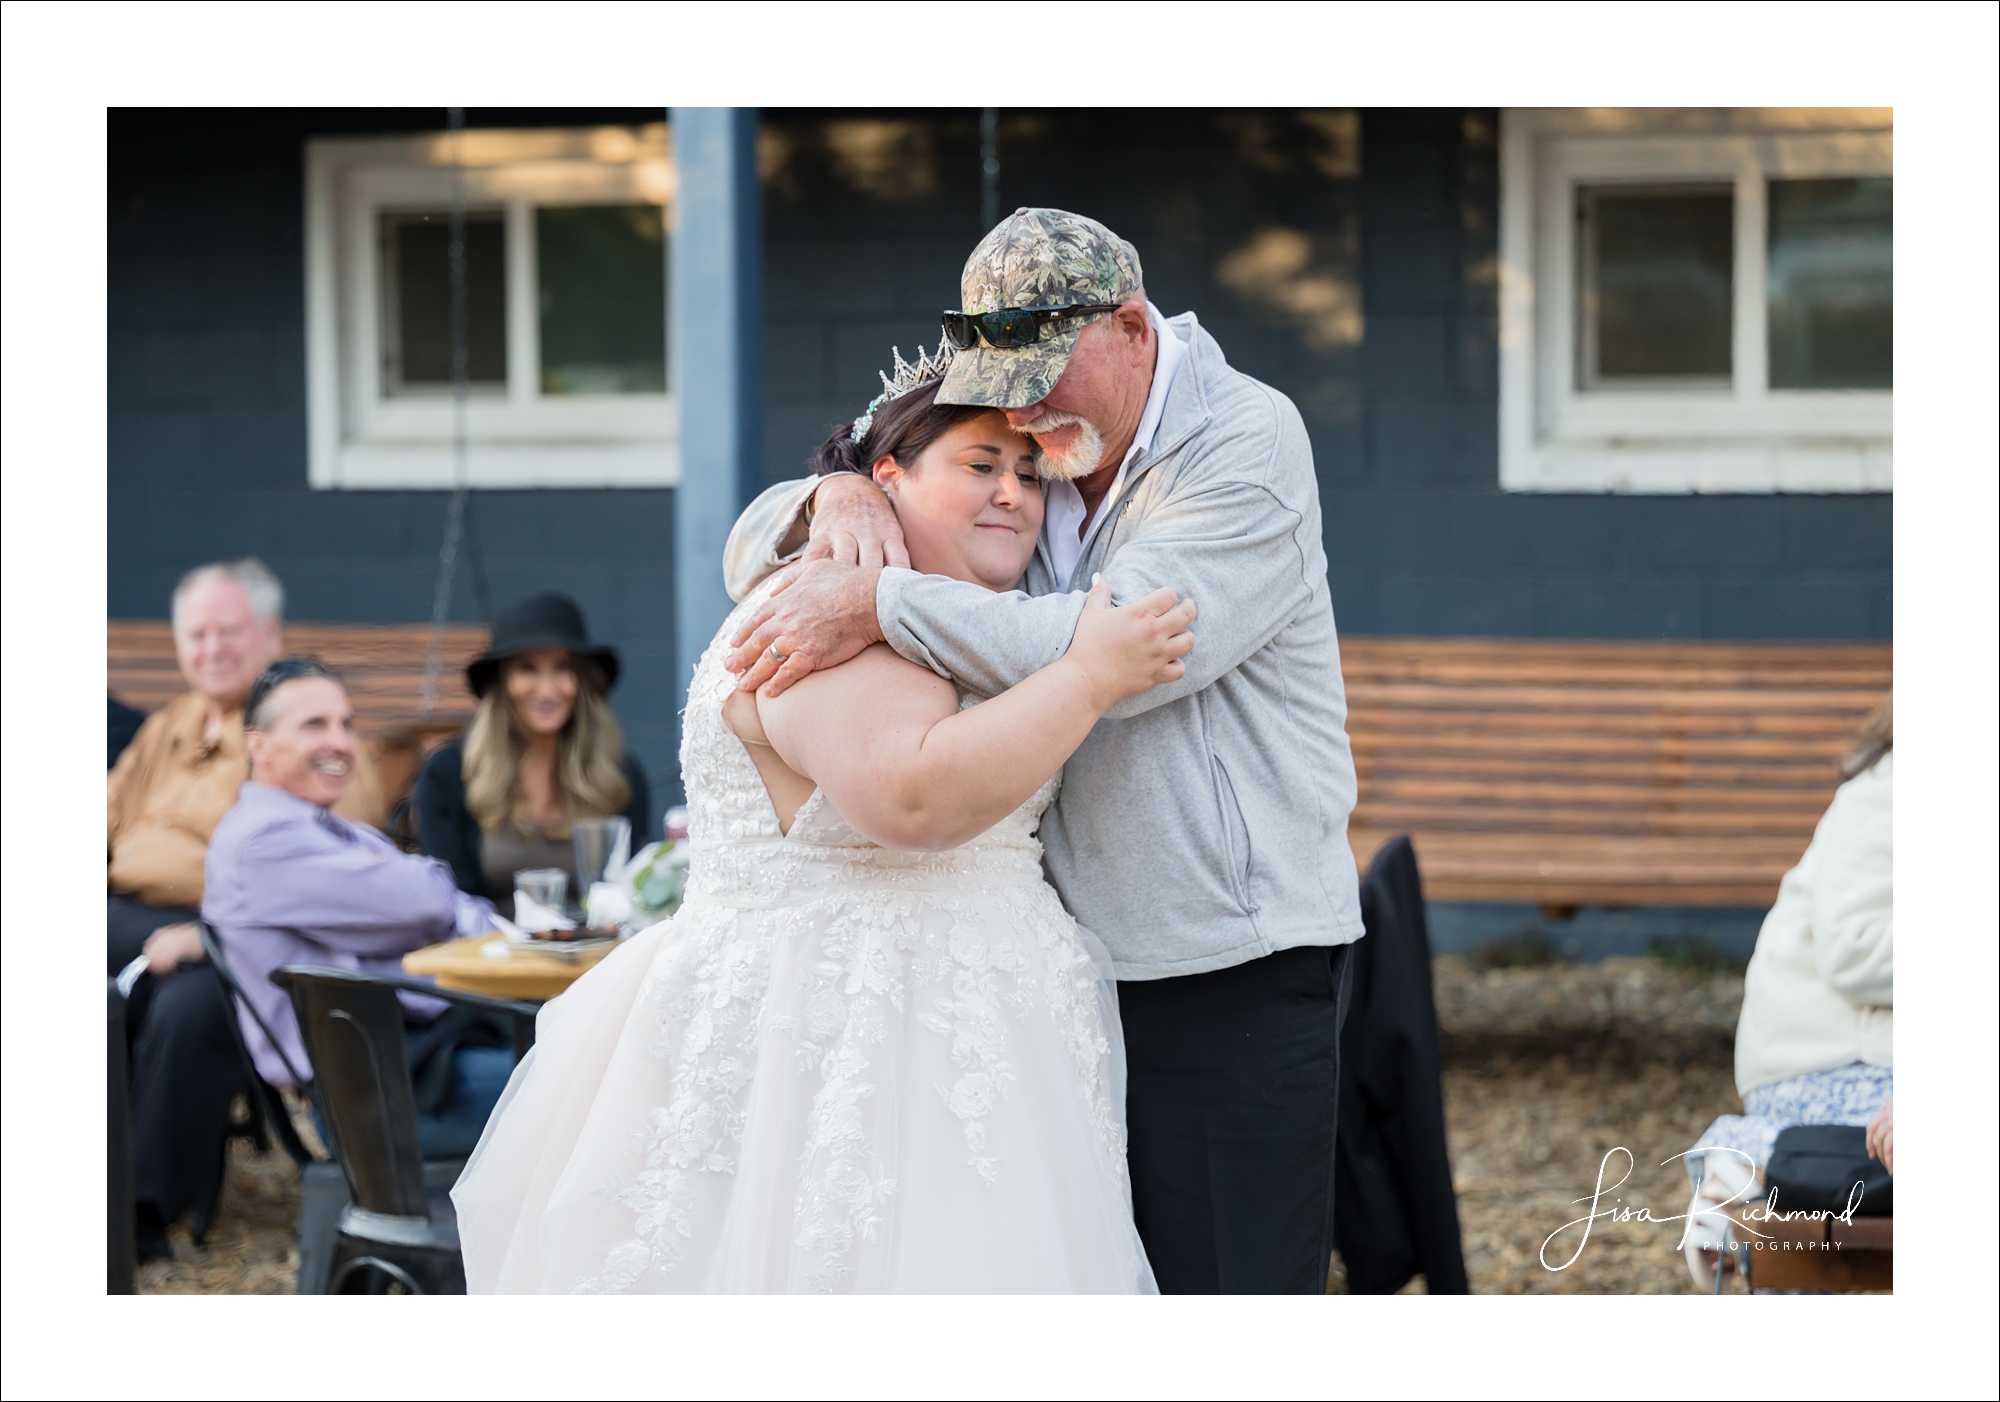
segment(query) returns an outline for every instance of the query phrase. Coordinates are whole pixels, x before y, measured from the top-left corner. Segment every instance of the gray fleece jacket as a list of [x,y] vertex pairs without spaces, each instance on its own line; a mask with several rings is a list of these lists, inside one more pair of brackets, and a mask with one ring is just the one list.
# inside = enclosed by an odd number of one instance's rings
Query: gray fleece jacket
[[[898,653],[987,698],[1019,682],[1066,651],[1094,573],[1105,573],[1120,603],[1166,585],[1197,600],[1196,643],[1182,680],[1155,687],[1112,708],[1067,762],[1059,797],[1040,825],[1048,877],[1074,917],[1104,940],[1121,979],[1142,980],[1210,972],[1295,946],[1344,944],[1362,936],[1357,873],[1345,830],[1357,793],[1310,442],[1288,397],[1230,368],[1217,342],[1186,312],[1167,324],[1188,346],[1149,453],[1136,459],[1072,576],[1078,590],[1058,593],[1045,539],[1017,591],[998,595],[966,581],[885,569],[877,594],[879,625]],[[728,588],[739,599],[780,562],[774,551],[815,483],[814,478],[770,488],[739,519],[727,551]]]

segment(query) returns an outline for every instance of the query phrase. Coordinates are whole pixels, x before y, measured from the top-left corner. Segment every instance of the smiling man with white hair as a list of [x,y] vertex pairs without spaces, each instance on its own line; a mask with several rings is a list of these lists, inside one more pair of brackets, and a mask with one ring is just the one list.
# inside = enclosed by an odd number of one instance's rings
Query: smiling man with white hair
[[959,308],[943,314],[944,337],[956,351],[937,401],[992,406],[1035,440],[1047,490],[1043,537],[1017,589],[999,594],[911,571],[893,512],[868,477],[850,473],[772,487],[739,520],[725,557],[734,598],[803,547],[807,563],[750,618],[729,665],[774,692],[877,641],[989,698],[1064,653],[1096,572],[1126,601],[1168,586],[1200,605],[1184,676],[1114,706],[1074,753],[1040,829],[1048,876],[1074,917],[1104,940],[1115,963],[1129,1071],[1130,1168],[1136,1221],[1162,1291],[1172,1293],[1323,1292],[1332,1248],[1334,1131],[1349,944],[1362,934],[1355,864],[1345,833],[1356,790],[1311,449],[1299,412],[1282,393],[1235,370],[1191,311],[1168,319],[1146,296],[1137,249],[1095,220],[1057,209],[1020,208],[986,235],[964,265]]

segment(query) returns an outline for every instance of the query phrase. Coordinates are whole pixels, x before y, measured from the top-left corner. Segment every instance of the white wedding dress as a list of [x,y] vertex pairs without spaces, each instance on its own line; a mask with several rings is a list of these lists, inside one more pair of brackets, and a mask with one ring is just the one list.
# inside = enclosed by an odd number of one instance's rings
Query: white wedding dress
[[784,835],[756,769],[720,711],[735,678],[721,667],[734,617],[697,666],[681,748],[694,848],[685,903],[673,918],[634,936],[540,1013],[537,1045],[517,1068],[453,1194],[471,1292],[1152,1292],[1156,1287],[1133,1224],[1125,1168],[1122,1053],[1114,990],[1043,875],[1036,826],[1058,779],[982,837],[944,854],[903,853],[869,843],[816,791]]

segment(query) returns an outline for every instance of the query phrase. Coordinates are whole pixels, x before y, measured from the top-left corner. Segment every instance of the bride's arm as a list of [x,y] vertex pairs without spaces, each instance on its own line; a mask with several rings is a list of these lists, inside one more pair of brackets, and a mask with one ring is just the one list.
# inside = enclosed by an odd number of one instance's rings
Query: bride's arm
[[1025,802],[1064,762],[1108,707],[1155,684],[1180,677],[1195,606],[1162,589],[1123,609],[1110,606],[1108,584],[1094,588],[1065,655],[986,703],[960,712],[955,686],[878,644],[838,667],[813,673],[778,697],[756,696],[765,735],[787,765],[819,786],[836,809],[863,835],[888,847],[945,851],[981,834]]

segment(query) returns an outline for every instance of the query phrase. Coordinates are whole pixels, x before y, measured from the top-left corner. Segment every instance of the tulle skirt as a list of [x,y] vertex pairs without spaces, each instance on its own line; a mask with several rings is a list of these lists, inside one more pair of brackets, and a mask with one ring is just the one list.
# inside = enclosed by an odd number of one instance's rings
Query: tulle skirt
[[1156,1287],[1132,1222],[1124,1153],[1122,1045],[1107,960],[1037,875],[984,890],[863,888],[760,909],[699,900],[625,943],[540,1013],[536,1046],[517,1068],[454,1192],[468,1281],[472,1292],[1152,1292]]

